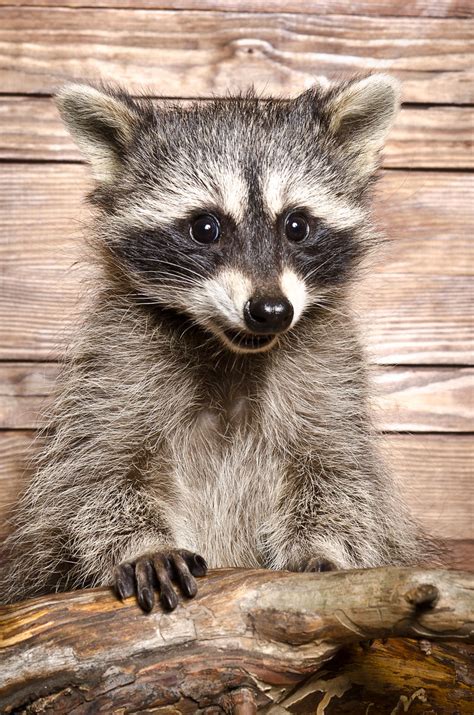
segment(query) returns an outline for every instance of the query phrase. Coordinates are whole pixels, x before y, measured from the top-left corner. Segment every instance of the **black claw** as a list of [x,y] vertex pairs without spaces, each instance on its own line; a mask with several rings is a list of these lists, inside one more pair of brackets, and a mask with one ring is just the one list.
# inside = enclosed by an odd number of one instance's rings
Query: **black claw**
[[116,570],[115,575],[115,589],[120,599],[123,600],[132,596],[135,592],[135,584],[134,569],[132,565],[128,563],[120,565]]
[[171,556],[165,555],[162,556],[162,561],[165,568],[171,576],[174,572],[174,566],[173,559],[169,557]]
[[204,576],[207,572],[207,564],[203,557],[197,554],[194,554],[191,562],[190,567],[191,573],[195,576]]
[[196,582],[193,577],[189,574],[185,574],[181,573],[180,583],[181,589],[184,595],[189,598],[193,598],[197,592],[197,586]]
[[178,598],[173,589],[167,590],[161,592],[160,600],[162,604],[165,609],[171,611],[175,609],[178,604]]
[[140,606],[145,612],[149,612],[152,610],[154,603],[154,596],[152,591],[148,588],[143,588],[138,594],[138,601]]
[[134,584],[127,579],[122,578],[118,577],[116,581],[116,588],[120,599],[124,600],[130,597],[134,594],[135,589]]

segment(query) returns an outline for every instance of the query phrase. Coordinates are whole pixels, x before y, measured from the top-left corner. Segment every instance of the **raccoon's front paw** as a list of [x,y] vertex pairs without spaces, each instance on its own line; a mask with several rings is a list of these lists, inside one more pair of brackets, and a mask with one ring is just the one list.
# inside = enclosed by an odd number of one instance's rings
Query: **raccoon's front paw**
[[197,586],[194,576],[204,576],[207,572],[207,565],[205,560],[199,555],[183,549],[173,549],[144,554],[134,561],[124,562],[115,568],[114,583],[115,590],[120,599],[125,599],[135,594],[139,605],[145,612],[150,612],[154,606],[155,598],[155,589],[159,590],[161,603],[166,610],[174,610],[178,603],[178,597],[173,585],[173,580],[178,586],[185,597],[192,598],[197,594]]
[[319,557],[311,557],[304,562],[300,570],[304,572],[321,572],[334,571],[338,570],[336,565],[330,561],[326,559]]

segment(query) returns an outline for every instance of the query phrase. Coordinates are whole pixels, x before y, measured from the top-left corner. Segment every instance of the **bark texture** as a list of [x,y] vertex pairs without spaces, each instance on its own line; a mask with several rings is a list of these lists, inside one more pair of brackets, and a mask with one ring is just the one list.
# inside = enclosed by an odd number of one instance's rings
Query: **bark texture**
[[[312,713],[369,713],[468,713],[472,705],[469,644],[474,642],[474,574],[456,571],[385,568],[320,574],[240,570],[218,570],[199,580],[200,590],[195,600],[182,602],[171,615],[158,607],[149,615],[143,615],[132,598],[121,604],[106,588],[43,597],[0,609],[0,713],[63,713],[82,715],[89,713],[207,713],[232,712],[244,715],[259,710],[277,715],[287,712]],[[456,645],[444,646],[432,642],[445,639]],[[405,639],[371,644],[371,639]]]

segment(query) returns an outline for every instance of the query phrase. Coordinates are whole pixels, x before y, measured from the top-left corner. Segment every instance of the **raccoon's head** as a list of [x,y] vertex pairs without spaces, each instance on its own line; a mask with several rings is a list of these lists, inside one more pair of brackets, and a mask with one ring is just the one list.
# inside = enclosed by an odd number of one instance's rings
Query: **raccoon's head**
[[380,150],[397,111],[399,91],[395,80],[385,75],[374,75],[326,87],[315,87],[293,100],[260,99],[250,96],[195,102],[186,106],[153,103],[150,99],[135,100],[122,91],[74,84],[62,89],[57,99],[61,114],[90,164],[97,184],[91,200],[99,207],[98,231],[107,253],[137,299],[179,312],[218,337],[227,348],[240,353],[269,350],[285,331],[292,330],[302,316],[349,280],[371,241],[372,233],[366,209],[368,189],[379,162]]

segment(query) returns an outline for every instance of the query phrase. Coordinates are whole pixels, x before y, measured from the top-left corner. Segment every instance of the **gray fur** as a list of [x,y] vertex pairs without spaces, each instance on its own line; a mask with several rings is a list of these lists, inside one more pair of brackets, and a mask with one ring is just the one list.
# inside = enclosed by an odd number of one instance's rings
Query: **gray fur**
[[[312,557],[326,558],[340,568],[416,563],[425,557],[428,542],[411,519],[378,455],[369,413],[366,362],[351,312],[348,289],[365,254],[378,243],[369,212],[370,189],[384,139],[397,110],[398,92],[394,80],[378,75],[312,91],[295,100],[259,100],[251,96],[218,100],[184,109],[170,105],[155,109],[146,98],[138,101],[112,89],[73,85],[59,94],[59,108],[90,163],[98,183],[90,199],[97,208],[92,246],[99,273],[91,303],[65,361],[35,474],[17,509],[15,530],[5,546],[9,561],[1,579],[1,600],[10,601],[55,590],[111,584],[114,565],[164,547],[178,547],[201,553],[212,567],[235,566],[301,570]],[[224,326],[242,330],[237,297],[222,316],[219,310],[222,271],[237,271],[235,296],[247,286],[260,291],[273,289],[285,268],[293,271],[306,303],[299,319],[266,350],[249,354],[234,351],[220,333]],[[319,262],[314,248],[311,267],[286,246],[275,226],[287,200],[295,196],[325,223],[318,236],[325,258]],[[229,237],[218,254],[194,245],[188,252],[187,217],[207,206],[221,208],[229,217]],[[204,285],[213,287],[204,300]]]

